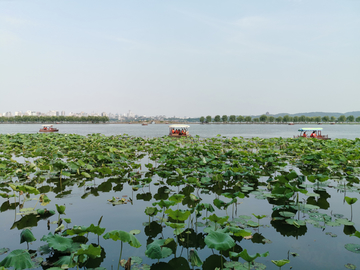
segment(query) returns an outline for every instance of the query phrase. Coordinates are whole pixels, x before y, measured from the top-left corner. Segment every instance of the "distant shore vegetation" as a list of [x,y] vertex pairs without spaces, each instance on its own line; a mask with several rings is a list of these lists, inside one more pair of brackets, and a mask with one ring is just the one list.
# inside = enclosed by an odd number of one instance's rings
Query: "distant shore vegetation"
[[259,117],[244,116],[240,116],[230,115],[231,116],[224,115],[220,116],[219,114],[214,117],[210,116],[205,116],[207,117],[201,116],[199,120],[202,123],[209,123],[213,122],[218,123],[224,122],[223,123],[235,122],[244,123],[321,123],[319,122],[328,123],[333,123],[338,122],[342,123],[347,122],[351,123],[352,122],[360,122],[360,116],[356,118],[352,115],[347,116],[343,115],[338,117],[332,116],[315,116],[311,117],[303,115],[304,116],[288,116],[290,115],[280,116],[276,117],[263,114]]
[[84,116],[80,117],[70,116],[16,116],[12,117],[0,117],[0,123],[104,123],[109,121],[109,118],[106,116]]

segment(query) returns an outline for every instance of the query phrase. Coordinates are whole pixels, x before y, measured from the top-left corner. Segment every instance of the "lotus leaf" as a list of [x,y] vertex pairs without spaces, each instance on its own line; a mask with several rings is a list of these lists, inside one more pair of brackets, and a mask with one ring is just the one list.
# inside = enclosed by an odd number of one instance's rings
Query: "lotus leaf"
[[191,213],[190,211],[186,210],[179,210],[181,209],[175,210],[175,211],[171,209],[168,209],[164,212],[169,215],[172,219],[180,221],[184,221],[187,220],[187,219]]
[[17,249],[18,250],[14,250],[8,254],[8,256],[3,259],[0,263],[0,266],[7,267],[14,267],[15,270],[19,270],[33,268],[35,264],[31,261],[31,257],[27,250]]
[[172,201],[176,203],[180,203],[185,197],[185,195],[183,194],[173,194],[170,198],[169,196],[169,201]]
[[271,262],[272,262],[277,266],[281,268],[282,266],[288,263],[290,263],[290,260],[271,260]]
[[210,233],[206,236],[204,241],[209,248],[215,248],[216,250],[223,251],[227,250],[231,248],[235,245],[235,243],[234,239],[229,236],[228,234],[220,232],[214,231],[210,231]]
[[240,257],[242,258],[249,263],[255,260],[256,258],[261,257],[267,257],[269,254],[269,252],[261,253],[263,254],[257,253],[254,255],[249,255],[246,249],[243,250],[243,251],[239,253],[233,252],[229,252],[230,257],[234,257],[235,258]]
[[346,196],[345,197],[346,202],[350,205],[354,204],[358,199],[357,198],[353,198]]
[[352,264],[348,263],[344,265],[346,266],[345,267],[349,269],[355,270],[356,268],[356,266]]
[[229,218],[229,216],[221,217],[219,217],[215,214],[212,215],[208,217],[209,220],[219,224],[222,224],[226,222]]
[[190,262],[192,266],[195,266],[200,267],[202,264],[202,262],[199,256],[198,255],[196,250],[192,249],[190,249]]
[[101,253],[101,247],[99,246],[95,247],[91,244],[89,245],[81,244],[80,246],[81,248],[77,250],[77,252],[73,254],[77,256],[78,256],[78,261],[82,263],[84,263],[87,259],[88,257],[93,258],[100,257]]
[[40,193],[36,188],[31,186],[25,185],[21,185],[9,184],[9,185],[14,191],[18,191],[18,192],[22,191],[22,192],[36,195]]
[[31,242],[36,241],[36,239],[33,234],[29,229],[25,229],[21,232],[20,237],[20,243],[27,242],[27,243]]
[[102,237],[105,239],[111,239],[115,241],[121,240],[120,241],[129,243],[132,247],[139,248],[141,245],[139,241],[137,240],[135,236],[127,232],[119,230],[115,230],[108,232]]
[[345,244],[345,248],[349,251],[360,254],[360,246],[359,244],[355,244],[349,243],[350,244]]
[[171,255],[172,254],[172,250],[169,248],[164,246],[166,245],[165,243],[166,239],[158,239],[147,245],[145,253],[146,256],[152,259],[160,259],[165,258]]
[[59,214],[65,214],[65,212],[66,206],[64,205],[60,205],[60,207],[57,203],[56,205],[56,208]]
[[73,241],[72,239],[66,238],[58,235],[54,235],[50,232],[48,235],[44,235],[41,239],[41,241],[46,241],[50,247],[56,250],[64,252],[72,247]]
[[280,215],[284,217],[291,217],[295,216],[295,213],[286,211],[283,211],[279,212]]
[[1,248],[0,251],[0,255],[7,253],[10,249],[8,248]]

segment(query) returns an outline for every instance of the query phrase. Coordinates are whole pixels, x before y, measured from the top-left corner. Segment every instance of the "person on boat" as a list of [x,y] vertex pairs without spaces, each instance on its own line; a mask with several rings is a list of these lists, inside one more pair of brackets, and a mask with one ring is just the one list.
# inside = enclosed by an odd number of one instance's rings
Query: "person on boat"
[[42,128],[45,130],[47,130],[47,127]]
[[173,135],[175,132],[175,130],[173,129],[171,131]]
[[303,132],[302,137],[307,137],[307,136],[306,132]]
[[313,131],[313,133],[309,136],[312,138],[316,138],[317,137],[316,132],[317,131]]

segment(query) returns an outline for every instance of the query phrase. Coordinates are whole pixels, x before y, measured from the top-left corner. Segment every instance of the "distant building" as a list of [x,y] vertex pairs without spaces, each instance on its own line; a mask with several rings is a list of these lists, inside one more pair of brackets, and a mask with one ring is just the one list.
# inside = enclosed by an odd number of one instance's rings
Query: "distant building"
[[271,114],[268,112],[266,112],[267,117],[269,115]]
[[7,112],[3,115],[6,117],[11,117],[12,115],[12,113],[11,112]]
[[65,116],[65,111],[61,111],[61,116]]
[[16,111],[14,115],[17,116],[22,116],[22,112],[20,111]]

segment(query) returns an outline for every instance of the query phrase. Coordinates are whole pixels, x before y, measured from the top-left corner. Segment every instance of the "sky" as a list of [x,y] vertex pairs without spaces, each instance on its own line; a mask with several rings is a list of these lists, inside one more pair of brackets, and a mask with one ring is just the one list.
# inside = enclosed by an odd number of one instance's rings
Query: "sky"
[[135,0],[131,1],[109,0],[0,0],[0,113],[31,110],[45,112],[52,110],[71,112],[88,112],[125,113],[131,110],[134,114],[152,116],[158,115],[195,117],[211,115],[258,115],[266,113],[347,112],[360,110],[360,0],[181,0]]

